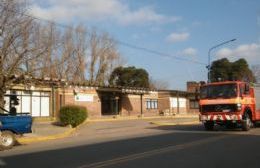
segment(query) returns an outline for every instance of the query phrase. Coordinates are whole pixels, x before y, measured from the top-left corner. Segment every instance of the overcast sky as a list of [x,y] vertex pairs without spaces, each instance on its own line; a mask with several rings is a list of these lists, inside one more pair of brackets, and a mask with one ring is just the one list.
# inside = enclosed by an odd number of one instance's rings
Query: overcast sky
[[145,68],[153,79],[168,81],[171,89],[186,89],[186,82],[191,80],[196,81],[206,80],[207,72],[205,65],[182,61],[173,58],[177,57],[193,60],[207,64],[207,55],[209,48],[224,41],[236,38],[237,40],[231,43],[225,45],[213,51],[211,55],[213,60],[224,57],[228,57],[231,61],[240,58],[245,58],[251,65],[260,63],[260,0],[61,0],[32,0],[31,14],[43,18],[56,21],[56,22],[69,25],[74,24],[81,23],[89,27],[95,27],[99,30],[108,32],[117,40],[166,54],[167,56],[161,56],[140,50],[133,49],[123,45],[118,45],[120,51],[122,55],[127,61],[127,65]]

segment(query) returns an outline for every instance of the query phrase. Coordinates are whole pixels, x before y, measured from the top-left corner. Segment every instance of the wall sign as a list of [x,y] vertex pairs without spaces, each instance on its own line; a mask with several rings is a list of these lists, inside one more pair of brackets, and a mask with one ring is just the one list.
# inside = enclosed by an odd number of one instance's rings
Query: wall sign
[[75,95],[75,101],[89,102],[93,102],[94,100],[94,96],[89,94],[79,94]]

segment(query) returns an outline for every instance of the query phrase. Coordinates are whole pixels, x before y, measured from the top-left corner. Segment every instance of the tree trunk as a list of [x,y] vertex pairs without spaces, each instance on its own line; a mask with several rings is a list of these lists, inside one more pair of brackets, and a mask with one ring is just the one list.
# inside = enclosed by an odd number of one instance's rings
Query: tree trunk
[[3,62],[2,55],[0,55],[0,113],[4,111],[1,110],[1,108],[4,108],[4,102],[5,86],[5,78],[3,72]]
[[[0,107],[3,108],[4,108],[4,94],[6,93],[2,92],[2,89],[0,92]],[[4,110],[0,110],[0,113],[4,112],[2,111]]]
[[4,99],[5,91],[4,76],[2,75],[0,75],[0,114],[1,113],[4,111],[2,110],[1,109],[4,108],[4,103],[5,105]]

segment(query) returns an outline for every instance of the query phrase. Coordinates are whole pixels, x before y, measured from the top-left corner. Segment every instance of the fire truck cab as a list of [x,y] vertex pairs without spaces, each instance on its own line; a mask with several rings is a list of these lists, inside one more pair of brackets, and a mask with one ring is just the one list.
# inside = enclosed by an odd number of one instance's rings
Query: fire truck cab
[[226,81],[224,82],[219,82],[209,83],[205,84],[200,87],[200,121],[203,123],[206,130],[213,130],[215,124],[228,126],[241,126],[242,130],[247,131],[258,121],[260,121],[260,85],[256,85],[252,86],[249,83],[240,81]]

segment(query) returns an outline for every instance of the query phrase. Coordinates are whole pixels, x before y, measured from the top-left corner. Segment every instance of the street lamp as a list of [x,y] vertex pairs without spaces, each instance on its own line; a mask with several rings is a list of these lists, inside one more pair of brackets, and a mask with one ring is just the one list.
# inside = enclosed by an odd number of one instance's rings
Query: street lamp
[[206,67],[208,70],[208,83],[210,83],[210,75],[211,63],[211,59],[210,54],[212,50],[226,44],[232,42],[236,40],[237,39],[232,39],[227,41],[226,41],[216,45],[210,48],[208,52],[208,66]]

